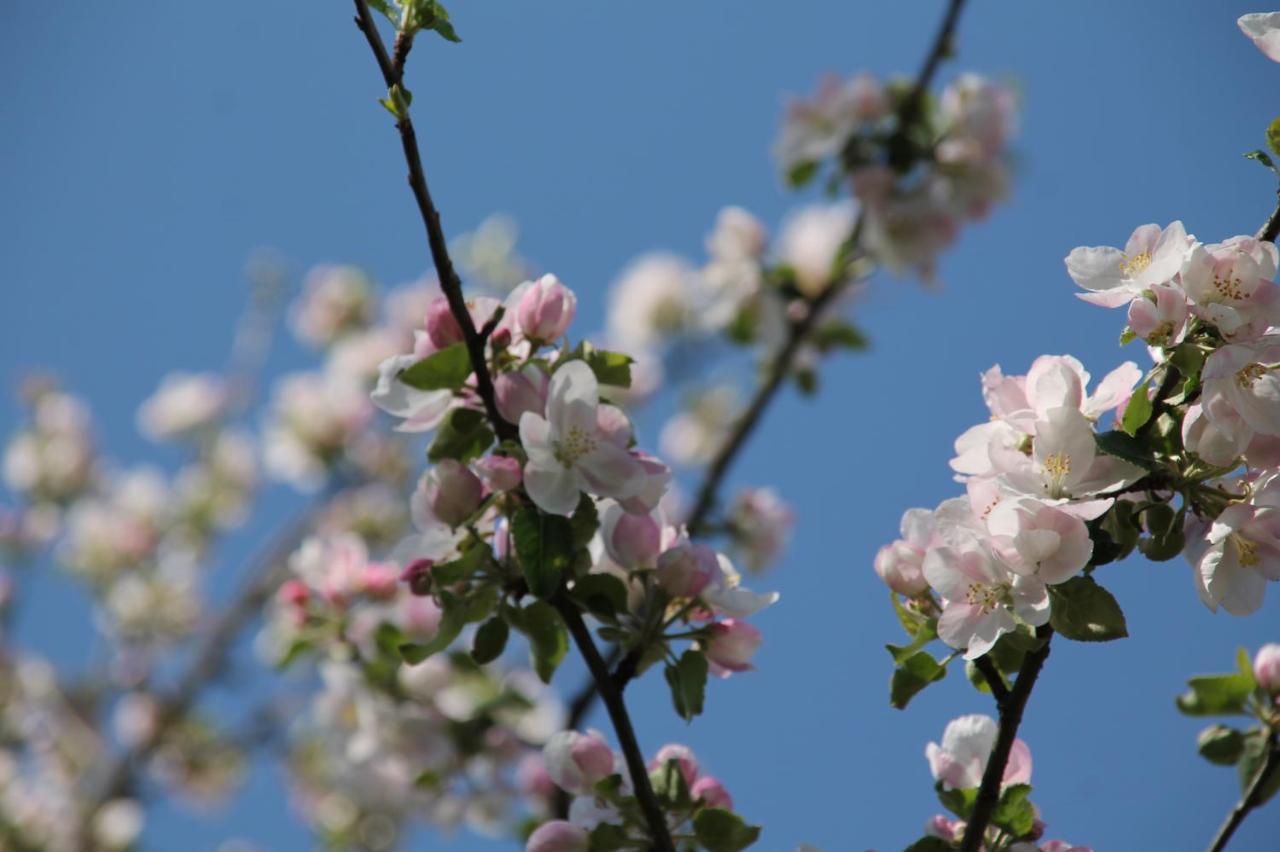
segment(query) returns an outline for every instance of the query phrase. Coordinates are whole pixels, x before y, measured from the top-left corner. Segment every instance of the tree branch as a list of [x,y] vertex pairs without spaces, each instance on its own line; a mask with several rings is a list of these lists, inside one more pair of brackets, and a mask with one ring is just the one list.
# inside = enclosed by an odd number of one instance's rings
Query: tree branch
[[[476,390],[500,440],[518,440],[518,433],[514,425],[505,420],[498,411],[493,385],[485,356],[485,344],[478,332],[466,304],[461,280],[452,263],[439,213],[430,194],[422,163],[414,125],[405,110],[398,118],[396,125],[409,171],[408,180],[426,230],[430,250],[441,288],[448,302],[451,314],[461,329],[476,379]],[[354,0],[357,13],[356,23],[368,42],[389,90],[402,85],[404,65],[413,43],[412,36],[396,36],[394,59],[389,56],[366,0]]]
[[1002,702],[998,700],[999,718],[999,729],[996,741],[986,767],[975,803],[960,848],[960,852],[977,852],[982,846],[985,833],[1000,797],[1003,778],[1013,744],[1031,691],[1050,652],[1050,641],[1054,630],[1047,624],[1036,630],[1042,644],[1039,648],[1028,653],[1024,659],[1015,682]]
[[1009,699],[1009,692],[1002,674],[989,656],[985,655],[974,661],[975,667],[983,677],[991,692],[998,707],[1002,707]]
[[1256,234],[1256,238],[1263,241],[1276,242],[1280,235],[1280,192],[1277,192],[1278,200],[1277,205],[1271,215]]
[[611,719],[631,777],[637,800],[649,826],[653,848],[661,852],[674,852],[674,846],[667,827],[664,814],[651,786],[647,769],[619,687],[613,681],[608,667],[595,645],[590,632],[575,605],[558,596],[553,602],[567,626],[586,663]]
[[1273,730],[1268,737],[1268,752],[1267,757],[1254,776],[1243,796],[1228,815],[1227,819],[1220,828],[1209,848],[1209,852],[1220,852],[1225,848],[1235,832],[1250,812],[1260,804],[1261,793],[1268,781],[1280,768],[1280,745],[1277,741],[1277,733]]

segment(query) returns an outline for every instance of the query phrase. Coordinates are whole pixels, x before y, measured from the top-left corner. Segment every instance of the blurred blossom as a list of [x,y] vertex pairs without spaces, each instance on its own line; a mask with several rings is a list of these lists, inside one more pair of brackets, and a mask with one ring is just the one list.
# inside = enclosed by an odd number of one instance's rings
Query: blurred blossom
[[343,335],[363,329],[372,321],[374,312],[374,287],[364,272],[352,266],[316,266],[307,273],[303,282],[303,292],[291,310],[291,325],[298,338],[314,346],[325,347],[333,344]]
[[627,267],[611,288],[607,313],[607,329],[609,340],[627,350],[634,348],[644,349],[657,345],[689,328],[696,318],[694,295],[697,291],[697,273],[686,260],[674,255],[654,253],[638,258]]
[[88,409],[81,400],[57,390],[47,389],[38,393],[32,403],[30,424],[11,439],[4,454],[4,474],[6,483],[15,492],[33,501],[47,500],[60,503],[69,501],[90,486],[94,470],[94,457]]
[[154,394],[143,402],[138,411],[138,424],[142,433],[153,440],[162,441],[194,437],[213,427],[224,414],[229,397],[227,386],[220,376],[209,373],[191,373],[174,372],[165,376]]
[[660,446],[664,457],[681,466],[696,466],[708,463],[725,441],[740,409],[737,387],[725,384],[713,387],[688,401],[684,410],[668,420],[661,433]]
[[516,248],[519,236],[519,228],[513,217],[499,213],[487,217],[473,232],[461,234],[453,240],[450,247],[454,258],[466,275],[495,290],[508,291],[531,276],[532,268],[528,261],[519,254]]
[[269,473],[303,490],[315,490],[321,485],[328,470],[342,459],[344,451],[372,418],[373,410],[365,389],[347,377],[330,372],[288,374],[277,382],[273,395],[271,415],[264,433],[264,462]]

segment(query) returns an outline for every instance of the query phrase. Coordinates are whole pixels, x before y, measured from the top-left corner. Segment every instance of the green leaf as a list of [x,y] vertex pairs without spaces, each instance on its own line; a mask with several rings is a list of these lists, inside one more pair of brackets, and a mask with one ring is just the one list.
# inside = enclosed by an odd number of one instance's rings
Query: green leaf
[[451,458],[465,463],[483,454],[494,441],[494,433],[488,426],[484,412],[466,408],[454,408],[448,412],[428,450],[427,456],[429,461],[438,462],[445,458]]
[[598,349],[588,342],[584,340],[571,354],[571,358],[566,358],[557,363],[557,367],[570,360],[581,359],[591,368],[598,382],[603,385],[629,389],[631,382],[631,365],[635,360],[629,356],[621,353]]
[[390,21],[394,24],[398,24],[399,16],[398,11],[393,8],[389,0],[368,0],[368,5],[373,9],[384,15]]
[[1149,471],[1157,470],[1160,466],[1146,443],[1122,431],[1110,431],[1094,435],[1098,449],[1105,453],[1129,462]]
[[593,852],[613,852],[634,847],[635,843],[629,836],[623,827],[607,823],[600,823],[589,834],[589,849]]
[[865,335],[850,323],[841,319],[836,319],[827,322],[812,333],[810,341],[820,352],[825,353],[838,348],[860,351],[866,350],[871,345]]
[[761,832],[760,827],[747,825],[738,815],[721,808],[704,808],[695,815],[693,822],[695,835],[699,843],[709,852],[734,852],[747,848],[756,842]]
[[922,651],[914,654],[899,664],[893,674],[891,681],[891,705],[898,709],[904,709],[912,698],[931,683],[944,678],[947,671],[927,652]]
[[399,647],[406,642],[406,638],[402,630],[395,624],[388,622],[381,622],[374,633],[375,644],[381,654],[394,658],[399,658]]
[[409,386],[422,391],[430,391],[446,389],[456,391],[462,387],[472,372],[472,367],[469,354],[464,343],[457,343],[431,354],[401,371],[398,375],[399,381]]
[[1259,149],[1243,154],[1245,158],[1254,160],[1276,173],[1280,174],[1271,158],[1263,151]]
[[563,660],[568,650],[568,636],[563,622],[555,608],[544,601],[535,601],[523,610],[517,627],[529,638],[532,665],[543,683],[549,683],[555,670]]
[[1216,724],[1203,729],[1197,738],[1197,749],[1200,755],[1210,762],[1219,765],[1235,765],[1241,757],[1244,749],[1245,738],[1243,733],[1226,725]]
[[1003,789],[999,802],[992,816],[993,823],[1007,830],[1016,837],[1023,837],[1032,831],[1035,818],[1035,810],[1028,798],[1031,792],[1030,784],[1015,784]]
[[1254,687],[1253,676],[1237,673],[1215,675],[1205,675],[1193,677],[1188,680],[1189,690],[1176,698],[1177,707],[1185,714],[1193,716],[1230,715],[1248,715],[1246,703]]
[[490,562],[491,552],[487,544],[481,543],[473,546],[464,553],[459,559],[433,565],[430,569],[431,578],[433,583],[448,586],[471,578],[475,572]]
[[509,638],[509,627],[506,621],[499,615],[492,618],[482,624],[475,634],[471,655],[476,663],[482,665],[493,661],[501,655]]
[[930,620],[920,624],[911,643],[905,646],[898,646],[890,644],[884,645],[894,659],[895,664],[900,664],[913,655],[931,641],[937,637],[936,630],[936,621]]
[[1270,122],[1265,132],[1267,144],[1273,154],[1280,156],[1280,115]]
[[1119,345],[1122,346],[1126,345],[1136,339],[1137,335],[1130,327],[1126,326],[1119,337]]
[[693,804],[692,794],[678,759],[672,757],[650,774],[650,780],[655,793],[668,809],[686,809]]
[[1051,605],[1050,623],[1056,631],[1066,638],[1081,641],[1108,641],[1128,636],[1124,613],[1113,596],[1089,576],[1077,576],[1061,584],[1049,586]]
[[624,583],[615,575],[604,573],[590,573],[576,579],[570,595],[590,612],[603,620],[614,621],[619,614],[627,612],[628,591]]
[[534,508],[525,508],[518,511],[512,523],[516,552],[521,564],[530,593],[539,598],[547,599],[557,592],[565,575],[572,563],[573,549],[573,532],[569,519],[544,513]]
[[[1266,732],[1261,729],[1253,729],[1246,735],[1244,745],[1238,766],[1238,773],[1242,791],[1247,791],[1256,776],[1266,762],[1270,750],[1279,747],[1271,742]],[[1280,790],[1280,769],[1273,769],[1261,786],[1254,807],[1263,805]]]
[[1149,396],[1150,384],[1149,380],[1141,383],[1133,392],[1122,416],[1121,425],[1124,432],[1131,436],[1136,436],[1139,429],[1149,421],[1153,412],[1153,406]]
[[594,499],[584,493],[580,499],[579,504],[570,519],[570,523],[572,530],[572,545],[575,550],[586,548],[591,541],[599,527],[599,519]]
[[409,665],[416,665],[434,654],[447,648],[457,637],[467,622],[465,617],[467,608],[465,602],[450,593],[442,591],[440,595],[443,610],[435,636],[425,643],[403,643],[397,648],[401,657]]
[[688,722],[703,712],[705,688],[709,667],[706,658],[700,651],[686,650],[681,656],[675,665],[667,665],[664,674],[669,685],[676,713]]
[[811,182],[818,172],[819,163],[815,161],[806,161],[795,165],[788,171],[786,177],[788,185],[793,189],[799,189]]
[[944,789],[943,782],[939,781],[935,785],[935,789],[939,802],[949,811],[959,817],[967,820],[971,814],[979,791],[978,787],[963,789]]
[[793,376],[798,388],[803,395],[807,396],[811,396],[817,392],[818,388],[818,376],[816,371],[810,367],[802,367],[793,370]]
[[284,653],[275,663],[275,668],[282,671],[286,669],[312,649],[312,644],[308,641],[304,639],[295,639],[289,646]]

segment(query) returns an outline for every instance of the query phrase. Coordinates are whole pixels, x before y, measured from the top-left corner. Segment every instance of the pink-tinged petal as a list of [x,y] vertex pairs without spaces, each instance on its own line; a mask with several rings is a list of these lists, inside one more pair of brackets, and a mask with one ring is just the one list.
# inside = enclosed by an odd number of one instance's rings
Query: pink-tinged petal
[[1200,569],[1207,594],[1231,614],[1238,616],[1250,615],[1260,608],[1265,595],[1267,579],[1257,571],[1240,564],[1238,550],[1233,541],[1229,540],[1220,547],[1210,551],[1201,562]]
[[984,617],[982,611],[977,607],[962,603],[948,603],[939,619],[937,625],[938,636],[949,646],[958,649],[966,649]]
[[1244,15],[1238,19],[1237,23],[1242,32],[1254,43],[1263,54],[1273,61],[1280,62],[1280,12],[1269,12],[1267,13],[1252,13]]
[[578,478],[574,471],[559,464],[544,466],[530,460],[524,471],[524,485],[534,503],[545,512],[565,516],[571,515],[579,503],[580,493]]
[[578,461],[577,468],[591,493],[622,500],[635,496],[646,484],[647,478],[640,462],[626,450],[608,441],[599,441],[595,447]]
[[1002,780],[1002,786],[1008,786],[1022,784],[1030,784],[1032,773],[1032,760],[1030,750],[1026,743],[1020,739],[1015,739],[1010,751],[1009,757]]
[[530,460],[543,467],[549,468],[559,464],[551,438],[551,426],[548,421],[531,412],[527,412],[520,418],[519,431],[522,443]]
[[612,443],[625,449],[630,446],[633,438],[632,426],[628,417],[621,409],[612,405],[604,404],[599,406],[597,413],[597,425],[602,435]]
[[[1001,607],[986,614],[974,627],[973,633],[968,643],[967,649],[963,655],[966,660],[974,660],[982,656],[991,650],[1002,635],[1012,631],[1016,628],[1016,623],[1012,615],[1005,608]],[[1047,597],[1046,599],[1046,616],[1047,614]]]
[[[1124,254],[1113,247],[1079,247],[1072,250],[1065,260],[1068,273],[1080,287],[1099,294],[1114,290],[1121,285],[1123,278],[1121,267],[1124,262]],[[1087,294],[1080,294],[1082,298],[1087,298]],[[1123,301],[1130,301],[1131,297]]]
[[1139,226],[1135,229],[1126,243],[1124,253],[1129,257],[1134,257],[1144,252],[1153,253],[1156,249],[1163,232],[1159,225],[1152,223]]
[[597,427],[597,409],[599,398],[598,382],[591,368],[585,362],[574,360],[559,366],[551,377],[547,411],[554,432],[558,435],[565,435],[575,429],[581,430],[583,434],[595,434]]
[[1135,363],[1130,361],[1121,365],[1104,377],[1088,400],[1084,407],[1084,412],[1087,417],[1094,418],[1127,402],[1134,388],[1142,378],[1143,372]]
[[1040,356],[1032,365],[1026,377],[1026,397],[1031,407],[1041,416],[1051,409],[1065,406],[1080,409],[1084,400],[1084,390],[1089,378],[1081,363],[1072,356]]

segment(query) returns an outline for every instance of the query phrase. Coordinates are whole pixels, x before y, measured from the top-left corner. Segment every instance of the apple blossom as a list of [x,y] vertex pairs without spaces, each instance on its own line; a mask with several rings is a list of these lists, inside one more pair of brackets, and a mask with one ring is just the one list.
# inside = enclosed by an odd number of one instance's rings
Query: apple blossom
[[785,173],[792,173],[797,169],[836,156],[851,137],[865,125],[876,122],[889,112],[889,103],[881,83],[869,74],[859,74],[845,81],[830,75],[821,79],[816,96],[810,101],[795,100],[789,103],[780,136],[774,147],[774,154]]
[[592,731],[582,734],[572,731],[561,731],[552,735],[544,747],[543,756],[548,774],[557,786],[569,792],[587,793],[600,781],[614,773],[615,756],[607,743],[598,732]]
[[992,546],[1013,572],[1021,574],[1034,574],[1047,584],[1061,583],[1073,576],[1088,564],[1093,551],[1093,544],[1084,523],[1078,516],[1031,498],[1019,498],[1001,502],[988,515],[985,522],[992,537]]
[[661,545],[661,528],[659,522],[647,514],[634,514],[627,512],[615,502],[608,502],[601,514],[601,534],[605,548],[609,555],[619,566],[631,570],[644,567],[652,567],[659,556]]
[[716,552],[706,545],[690,542],[681,542],[659,554],[655,575],[658,585],[675,598],[692,598],[698,596],[709,583],[721,574]]
[[607,314],[608,339],[627,349],[646,349],[659,345],[673,335],[690,328],[695,319],[696,272],[684,259],[669,254],[650,254],[633,261],[622,273],[611,289]]
[[711,776],[701,776],[693,783],[690,791],[693,798],[704,802],[707,806],[721,808],[728,810],[733,810],[733,801],[731,795],[718,780]]
[[526,852],[587,852],[590,846],[590,838],[586,829],[566,821],[554,820],[542,824],[529,836],[525,848]]
[[732,617],[710,625],[710,638],[703,643],[703,649],[715,673],[721,676],[726,676],[730,673],[751,670],[750,660],[763,642],[763,635],[756,627]]
[[679,770],[687,784],[693,785],[699,777],[700,765],[693,751],[685,745],[674,743],[668,743],[661,747],[650,761],[648,765],[650,772],[661,771],[670,761],[675,760]]
[[[998,727],[997,721],[981,713],[954,718],[945,728],[941,744],[930,742],[925,752],[934,778],[950,789],[970,789],[979,787],[997,737]],[[1002,786],[1030,783],[1032,764],[1029,747],[1020,739],[1015,739],[1002,780]]]
[[1241,16],[1237,22],[1240,29],[1258,48],[1266,57],[1280,63],[1280,12],[1270,12],[1268,13],[1252,13]]
[[373,287],[367,276],[354,266],[316,266],[308,272],[303,281],[303,295],[295,304],[290,317],[293,329],[298,338],[314,346],[329,346],[346,333],[364,328],[370,323],[373,313]]
[[513,490],[519,486],[522,481],[522,469],[519,461],[513,457],[490,455],[477,460],[472,465],[476,474],[487,488],[493,492]]
[[[1280,335],[1266,335],[1248,343],[1226,345],[1215,351],[1206,360],[1202,374],[1204,386],[1205,413],[1212,421],[1219,409],[1211,403],[1219,397],[1227,403],[1222,410],[1233,412],[1254,431],[1266,435],[1280,435],[1280,371]],[[1229,429],[1233,426],[1224,420],[1224,424]]]
[[524,469],[524,483],[532,500],[544,511],[567,516],[576,508],[582,491],[618,499],[625,499],[636,495],[645,482],[639,463],[624,447],[614,443],[600,427],[597,418],[599,399],[597,380],[589,367],[580,360],[562,365],[552,376],[545,417],[527,411],[520,420],[520,436],[530,459]]
[[1194,247],[1182,268],[1180,278],[1183,288],[1193,304],[1195,314],[1218,328],[1227,339],[1235,340],[1256,337],[1280,320],[1280,286],[1273,281],[1277,268],[1277,250],[1274,244],[1249,237],[1237,237],[1221,243]]
[[211,427],[222,415],[228,401],[228,390],[221,378],[211,373],[191,374],[176,372],[165,376],[156,392],[141,405],[138,414],[139,428],[149,437],[155,440],[166,440],[189,437]]
[[741,576],[734,568],[728,557],[723,554],[716,554],[717,571],[710,581],[700,592],[701,599],[717,614],[736,619],[745,618],[775,603],[780,597],[779,592],[757,593],[741,586]]
[[772,488],[754,488],[740,491],[735,497],[728,510],[734,544],[748,572],[759,573],[776,561],[787,544],[795,519],[793,511]]
[[1189,312],[1186,293],[1178,287],[1169,285],[1154,285],[1128,305],[1128,325],[1134,334],[1151,345],[1166,347],[1179,343],[1185,335]]
[[425,472],[420,479],[413,498],[423,511],[449,527],[456,528],[465,523],[478,509],[483,497],[483,486],[480,480],[468,467],[453,459],[446,458],[441,460]]
[[542,368],[535,364],[529,364],[517,371],[502,372],[494,381],[495,396],[499,411],[503,418],[512,423],[518,423],[525,412],[532,412],[540,415],[545,408],[550,383],[550,379]]
[[546,343],[559,339],[567,330],[575,315],[577,302],[575,294],[561,283],[554,275],[547,274],[518,288],[518,297],[513,293],[515,300],[515,319],[523,335],[530,340]]
[[1280,644],[1270,643],[1261,647],[1255,655],[1253,662],[1253,670],[1255,681],[1264,691],[1273,695],[1280,695]]
[[1112,247],[1080,247],[1073,249],[1065,260],[1068,273],[1079,286],[1089,292],[1076,295],[1083,300],[1105,307],[1118,307],[1129,303],[1151,287],[1168,284],[1179,273],[1193,246],[1193,238],[1189,237],[1179,220],[1162,229],[1156,224],[1143,225],[1133,232],[1123,251]]
[[841,277],[841,271],[836,269],[836,263],[852,234],[856,216],[856,207],[850,203],[810,206],[795,212],[783,223],[778,241],[778,258],[794,272],[797,289],[806,297],[813,298]]
[[1260,505],[1234,504],[1224,509],[1212,523],[1203,539],[1189,542],[1186,554],[1195,571],[1196,586],[1202,600],[1211,610],[1221,606],[1233,615],[1248,615],[1261,606],[1268,580],[1280,580],[1280,502]]

